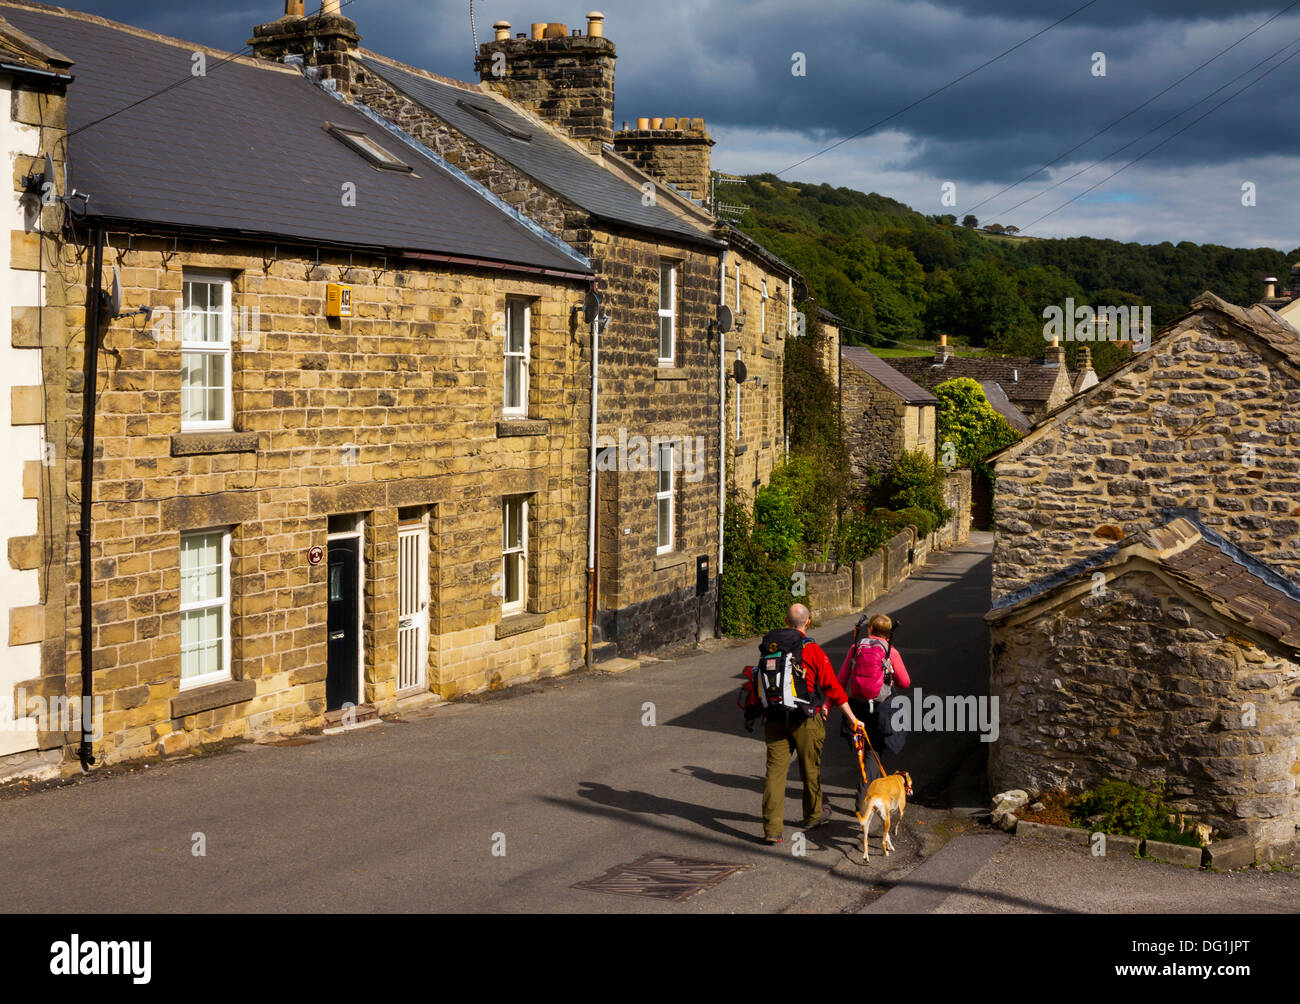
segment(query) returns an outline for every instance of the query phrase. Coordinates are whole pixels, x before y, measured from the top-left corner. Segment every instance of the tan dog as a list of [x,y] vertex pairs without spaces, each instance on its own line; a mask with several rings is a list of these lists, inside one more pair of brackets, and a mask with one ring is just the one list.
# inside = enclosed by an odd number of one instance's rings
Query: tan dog
[[879,812],[883,822],[882,850],[886,857],[894,848],[890,833],[891,812],[896,811],[900,825],[903,818],[907,796],[912,795],[912,782],[908,772],[897,772],[890,775],[873,780],[858,800],[855,813],[863,832],[863,861],[869,861],[868,846],[867,842],[869,826],[873,813]]

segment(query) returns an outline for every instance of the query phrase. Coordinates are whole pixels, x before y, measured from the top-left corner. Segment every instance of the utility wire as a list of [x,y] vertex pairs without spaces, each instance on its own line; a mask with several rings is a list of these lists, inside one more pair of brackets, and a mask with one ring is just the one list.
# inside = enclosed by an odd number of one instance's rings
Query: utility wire
[[1287,6],[1223,49],[1154,95],[1058,156],[1042,165],[1017,181],[965,210],[966,213],[972,213],[1017,187],[1099,137],[1161,97],[1282,16],[1300,4],[1300,0],[1293,0]]
[[1029,43],[1093,5],[1098,0],[1088,0],[1085,3],[1038,31],[995,56],[905,106],[850,135],[786,168],[776,173],[778,177],[871,131],[943,92]]
[[[197,78],[194,74],[190,75],[178,80],[125,106],[81,126],[66,135],[70,138],[171,91],[176,89]],[[216,69],[252,52],[252,46],[245,46],[244,48],[225,57],[213,64],[212,69]],[[355,0],[341,0],[339,10],[357,1]],[[323,14],[323,7],[307,18],[318,18]]]
[[1163,121],[1070,175],[1056,182],[1004,211],[1001,215],[1006,215],[1065,184],[1108,160],[1180,118],[1259,67],[1270,61],[1296,44],[1300,39],[1298,37],[1257,62],[1193,103]]
[[1033,221],[1029,226],[1031,228],[1113,178],[1120,173],[1151,154],[1170,141],[1183,133],[1287,63],[1300,55],[1300,48],[1229,96],[1201,115],[1093,185]]

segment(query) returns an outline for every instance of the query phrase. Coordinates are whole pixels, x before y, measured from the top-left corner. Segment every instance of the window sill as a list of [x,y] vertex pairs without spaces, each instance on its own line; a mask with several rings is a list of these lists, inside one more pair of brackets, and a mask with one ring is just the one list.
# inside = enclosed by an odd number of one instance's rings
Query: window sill
[[537,613],[525,612],[505,616],[496,626],[496,639],[500,640],[531,631],[543,626],[545,622],[545,615]]
[[200,687],[187,691],[183,691],[176,697],[171,700],[171,719],[177,719],[222,707],[250,700],[256,695],[256,683],[251,680],[231,680]]
[[258,434],[254,432],[215,431],[217,432],[188,432],[171,435],[170,455],[174,457],[234,453],[252,453],[257,451],[259,438]]
[[678,567],[689,563],[690,559],[690,555],[682,552],[667,552],[655,556],[653,567],[655,571],[665,570]]
[[655,380],[683,380],[687,379],[687,371],[679,367],[661,364],[655,372]]
[[549,422],[544,420],[532,420],[521,418],[505,418],[497,423],[497,438],[503,438],[545,435],[549,435]]

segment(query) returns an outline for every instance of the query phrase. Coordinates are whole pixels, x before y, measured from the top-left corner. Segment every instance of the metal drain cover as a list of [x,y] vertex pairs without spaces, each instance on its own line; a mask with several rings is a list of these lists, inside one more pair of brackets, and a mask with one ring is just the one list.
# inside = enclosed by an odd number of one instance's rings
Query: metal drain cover
[[753,868],[748,864],[731,864],[652,853],[648,853],[633,862],[615,866],[597,878],[577,883],[572,887],[613,894],[650,897],[678,903],[699,892],[716,886],[733,874]]

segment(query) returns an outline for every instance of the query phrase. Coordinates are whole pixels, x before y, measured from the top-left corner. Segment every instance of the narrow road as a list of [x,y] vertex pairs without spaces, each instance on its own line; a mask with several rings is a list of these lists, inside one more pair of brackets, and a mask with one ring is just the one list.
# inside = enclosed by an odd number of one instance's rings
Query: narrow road
[[[856,910],[905,872],[948,823],[946,811],[982,805],[984,748],[974,733],[913,735],[895,766],[910,769],[920,789],[894,856],[863,865],[851,803],[856,766],[836,737],[827,744],[827,786],[836,814],[830,826],[809,832],[804,855],[796,854],[799,784],[793,770],[787,804],[787,840],[775,849],[762,845],[759,810],[764,755],[760,740],[744,732],[735,701],[741,668],[752,659],[752,642],[671,661],[649,662],[624,675],[580,674],[500,695],[459,702],[408,719],[288,746],[243,745],[221,755],[193,756],[41,792],[0,797],[0,905],[6,912],[205,911],[771,912]],[[986,682],[989,536],[979,534],[967,547],[932,557],[931,565],[872,607],[900,617],[899,640],[913,676],[927,692],[980,694]],[[751,866],[680,903],[573,887],[651,852]],[[855,617],[850,615],[814,629],[837,663],[846,651]]]

